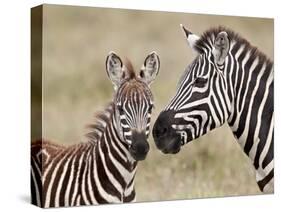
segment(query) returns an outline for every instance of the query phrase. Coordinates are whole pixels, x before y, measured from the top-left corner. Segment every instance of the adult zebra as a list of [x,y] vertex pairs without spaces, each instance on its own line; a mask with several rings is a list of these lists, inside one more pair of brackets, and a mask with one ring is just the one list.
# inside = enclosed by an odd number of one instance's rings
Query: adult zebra
[[273,62],[269,59],[255,47],[236,33],[223,27],[219,27],[208,30],[200,37],[190,32],[181,25],[185,36],[191,48],[197,52],[197,56],[194,60],[186,69],[178,85],[177,92],[168,105],[160,114],[155,123],[153,130],[153,136],[157,147],[165,153],[176,153],[180,151],[181,146],[205,134],[211,130],[218,127],[227,122],[239,144],[252,161],[256,171],[256,180],[261,191],[270,193],[274,191],[274,164],[273,141],[273,128],[274,124],[273,117],[274,110],[273,105]]
[[104,111],[96,116],[96,123],[90,125],[91,131],[88,135],[89,139],[88,143],[81,143],[70,147],[60,146],[47,141],[38,141],[32,144],[31,151],[31,183],[32,203],[45,208],[50,207],[85,205],[107,203],[113,203],[130,202],[135,200],[134,180],[137,166],[137,161],[144,160],[149,150],[149,145],[147,141],[149,134],[150,119],[153,106],[153,97],[151,92],[149,86],[154,80],[158,73],[160,64],[158,55],[154,51],[147,56],[138,76],[137,77],[130,62],[128,60],[124,66],[119,56],[112,52],[107,56],[106,67],[107,73],[113,84],[115,89],[114,99]]

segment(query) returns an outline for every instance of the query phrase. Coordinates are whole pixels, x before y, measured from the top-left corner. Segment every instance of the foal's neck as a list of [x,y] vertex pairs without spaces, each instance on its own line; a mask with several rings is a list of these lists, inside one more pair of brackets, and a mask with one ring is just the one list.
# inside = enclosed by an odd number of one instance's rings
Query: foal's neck
[[[108,167],[110,166],[111,170],[112,171],[123,178],[127,184],[133,179],[136,169],[137,163],[132,157],[129,151],[128,146],[125,141],[121,138],[118,125],[117,124],[117,119],[115,111],[115,107],[113,103],[110,103],[103,113],[99,113],[96,117],[96,123],[91,126],[93,130],[88,134],[95,146],[95,157],[98,158],[103,159]],[[104,166],[103,163],[97,163],[98,166]]]

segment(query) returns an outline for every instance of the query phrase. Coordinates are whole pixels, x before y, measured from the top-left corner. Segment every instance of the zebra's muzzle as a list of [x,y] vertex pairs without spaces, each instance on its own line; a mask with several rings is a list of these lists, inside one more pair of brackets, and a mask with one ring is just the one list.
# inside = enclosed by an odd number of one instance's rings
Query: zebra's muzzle
[[136,131],[133,131],[132,134],[132,144],[129,149],[130,152],[133,158],[138,161],[143,160],[145,159],[147,154],[149,150],[149,143],[147,142],[146,135],[145,133]]
[[179,152],[180,150],[182,141],[181,140],[181,136],[176,130],[172,128],[172,126],[174,119],[174,111],[169,110],[171,111],[165,111],[161,112],[154,125],[153,130],[153,137],[156,145],[159,150],[166,154],[166,153],[170,153],[174,154]]
[[160,150],[165,154],[175,154],[179,152],[181,148],[181,144],[178,139],[172,139],[171,141],[170,139],[166,146],[162,149]]

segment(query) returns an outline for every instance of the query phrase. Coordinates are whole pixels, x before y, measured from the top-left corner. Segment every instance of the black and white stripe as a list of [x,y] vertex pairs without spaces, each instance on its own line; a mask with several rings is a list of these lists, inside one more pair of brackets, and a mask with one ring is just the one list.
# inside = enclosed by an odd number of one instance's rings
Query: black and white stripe
[[[256,179],[261,191],[268,192],[273,192],[274,171],[273,148],[274,115],[273,100],[273,63],[262,53],[254,47],[247,41],[232,31],[221,27],[216,28],[206,31],[200,38],[182,27],[188,42],[193,49],[197,52],[197,57],[186,69],[179,83],[176,94],[165,109],[160,115],[154,127],[153,133],[156,144],[159,148],[168,152],[176,152],[180,150],[180,145],[175,143],[180,141],[182,145],[205,134],[211,130],[218,127],[227,122],[241,147],[252,161],[256,170]],[[170,132],[163,136],[163,128]],[[175,147],[169,150],[168,145],[172,146],[171,141]],[[169,117],[170,121],[166,121],[167,125],[162,123]],[[178,139],[171,139],[172,135]]]
[[135,197],[134,184],[134,177],[136,169],[136,162],[131,156],[129,152],[128,147],[120,138],[117,131],[113,107],[111,104],[104,114],[98,120],[100,128],[95,129],[103,131],[98,142],[94,139],[94,134],[90,133],[89,137],[93,136],[88,143],[80,144],[69,147],[58,146],[46,141],[37,141],[32,147],[32,175],[32,200],[34,204],[47,208],[49,207],[70,206],[110,203],[133,201]]
[[[136,181],[134,181],[137,167],[137,161],[144,159],[149,149],[147,139],[149,135],[149,126],[153,103],[153,98],[149,88],[149,84],[144,77],[136,76],[131,64],[127,62],[126,66],[116,67],[106,67],[110,74],[116,74],[116,71],[121,71],[120,76],[121,77],[114,96],[114,101],[101,113],[97,115],[95,124],[89,126],[92,131],[87,135],[90,141],[68,147],[57,145],[51,142],[39,140],[33,143],[31,149],[31,185],[32,203],[45,208],[51,207],[70,206],[89,205],[94,204],[130,202],[135,201],[136,197],[134,186]],[[116,57],[122,65],[120,58],[111,52],[106,61],[116,66]],[[152,60],[159,57],[153,52],[147,58]],[[115,83],[117,82],[116,76],[109,75],[110,79]],[[151,82],[155,79],[150,78]]]

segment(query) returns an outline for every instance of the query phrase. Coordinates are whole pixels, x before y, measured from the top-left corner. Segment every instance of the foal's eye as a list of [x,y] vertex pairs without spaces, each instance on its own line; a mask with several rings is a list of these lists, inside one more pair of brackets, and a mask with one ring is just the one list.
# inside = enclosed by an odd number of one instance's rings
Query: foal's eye
[[124,113],[123,107],[120,105],[117,106],[117,107],[119,111],[119,113],[123,113],[122,114]]
[[152,103],[150,103],[148,107],[148,111],[152,111],[153,107],[154,109],[154,104]]
[[197,79],[196,77],[194,84],[196,85],[194,86],[201,87],[205,86],[208,81],[208,79],[206,78],[198,77]]

